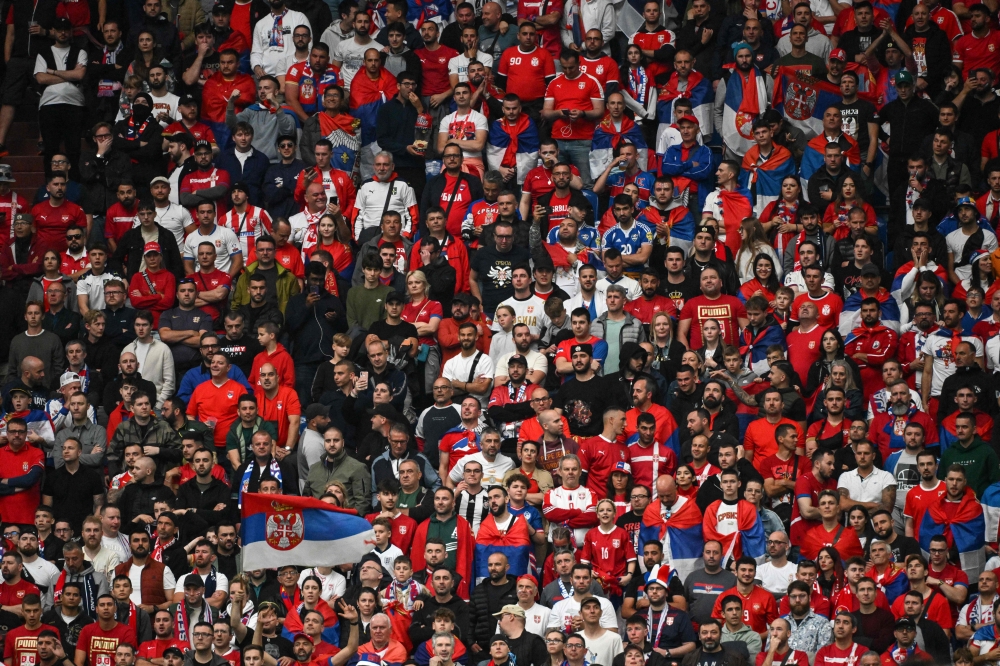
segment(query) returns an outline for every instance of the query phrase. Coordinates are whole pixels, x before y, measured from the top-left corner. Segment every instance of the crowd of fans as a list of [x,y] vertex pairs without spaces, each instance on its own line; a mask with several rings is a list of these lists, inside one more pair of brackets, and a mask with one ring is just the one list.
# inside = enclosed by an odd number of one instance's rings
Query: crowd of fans
[[[514,2],[259,0],[8,0],[0,104],[0,159],[37,141],[46,179],[31,201],[16,189],[24,157],[0,166],[0,358],[7,357],[0,424],[0,628],[5,666],[877,666],[1000,663],[1000,427],[1000,144],[1000,43],[995,2],[785,0],[521,0]],[[247,570],[240,537],[244,493],[308,496],[370,521],[374,546],[360,561]],[[16,136],[15,120],[37,115],[39,136]]]

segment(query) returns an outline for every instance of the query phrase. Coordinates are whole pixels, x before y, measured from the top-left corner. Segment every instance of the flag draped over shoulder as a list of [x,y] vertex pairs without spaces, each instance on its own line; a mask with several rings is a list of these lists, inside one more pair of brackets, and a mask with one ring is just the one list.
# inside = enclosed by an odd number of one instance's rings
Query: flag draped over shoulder
[[679,496],[675,504],[667,511],[658,500],[649,504],[644,513],[640,530],[640,551],[644,542],[659,541],[663,544],[664,564],[669,564],[683,580],[700,565],[703,546],[703,532],[701,512],[693,499]]
[[732,191],[724,190],[719,191],[723,220],[720,220],[726,235],[725,243],[732,251],[734,256],[738,253],[741,243],[739,229],[742,222],[745,218],[753,216],[753,207],[749,191],[743,187],[738,187]]
[[349,96],[349,106],[352,111],[352,115],[361,121],[361,137],[362,145],[368,145],[376,141],[376,121],[379,108],[399,93],[396,79],[387,69],[381,69],[379,78],[373,81],[369,77],[363,68],[352,80]]
[[726,504],[727,510],[735,514],[737,532],[725,534],[718,531],[719,515],[724,500],[717,500],[707,507],[703,520],[703,539],[720,541],[724,556],[722,565],[724,569],[729,559],[736,560],[745,555],[752,557],[762,564],[766,553],[766,538],[760,516],[752,504],[742,499],[735,506]]
[[609,112],[596,127],[594,132],[590,157],[590,165],[591,173],[602,173],[612,159],[614,148],[625,140],[635,145],[637,152],[637,161],[641,170],[645,171],[649,162],[649,150],[641,129],[636,125],[634,121],[626,116],[622,118],[620,129],[616,129]]
[[353,173],[361,143],[361,137],[357,131],[361,124],[359,120],[347,114],[339,114],[335,117],[331,117],[326,113],[318,113],[320,129],[323,137],[330,140],[333,145],[333,152],[330,162],[332,167],[343,171],[349,174]]
[[925,557],[928,557],[932,536],[943,535],[947,539],[949,548],[954,546],[959,553],[962,568],[970,578],[978,577],[985,564],[986,522],[983,507],[977,499],[973,490],[968,487],[954,514],[953,518],[949,518],[945,509],[946,495],[938,499],[927,508],[920,523],[917,538]]
[[[842,336],[846,337],[850,335],[852,331],[860,325],[860,310],[861,302],[868,296],[860,289],[846,299],[842,312],[838,328]],[[901,315],[898,303],[889,290],[881,286],[874,297],[880,302],[880,319],[882,324],[899,333]]]
[[241,535],[243,546],[243,560],[246,570],[275,568],[286,565],[293,565],[310,567],[335,563],[356,563],[373,548],[375,543],[373,530],[368,521],[348,511],[309,497],[245,493],[243,497]]
[[745,81],[739,70],[734,70],[726,82],[726,93],[723,114],[722,127],[718,128],[726,146],[738,155],[743,155],[754,145],[752,127],[753,121],[768,108],[766,82],[759,69],[754,67]]
[[985,532],[984,537],[987,542],[995,542],[1000,541],[1000,483],[994,483],[985,490],[981,499],[981,503],[983,510],[985,525]]
[[756,201],[753,211],[755,216],[760,216],[764,209],[772,202],[777,201],[781,194],[781,184],[784,178],[796,174],[796,167],[793,157],[788,149],[774,143],[771,155],[762,163],[758,163],[760,158],[760,149],[758,145],[752,146],[744,156],[739,180],[740,185],[749,189],[753,188],[756,195]]
[[657,122],[661,124],[674,124],[673,107],[675,100],[682,97],[690,100],[692,107],[693,115],[699,120],[699,126],[703,136],[711,137],[714,125],[714,92],[711,80],[696,71],[692,71],[688,78],[686,87],[684,91],[679,90],[679,80],[676,74],[672,74],[669,80],[659,91],[656,104],[656,110]]
[[842,98],[839,88],[828,82],[814,78],[804,71],[796,67],[780,66],[775,80],[772,107],[784,116],[790,124],[802,130],[808,140],[822,133],[822,118],[826,109],[840,102]]
[[[332,645],[339,645],[340,635],[340,629],[338,616],[325,600],[321,599],[317,602],[315,610],[321,613],[324,619],[324,628],[320,635],[322,640]],[[292,610],[286,617],[282,630],[282,635],[290,641],[295,635],[303,630],[302,618],[300,614],[304,612],[304,604],[300,604],[298,608]]]
[[[825,135],[821,134],[812,138],[808,143],[801,159],[800,171],[803,193],[808,189],[808,179],[823,166],[826,146],[828,141]],[[852,170],[859,166],[860,158],[860,151],[856,142],[846,134],[843,135],[851,146],[844,152],[845,166]]]
[[500,166],[517,169],[516,179],[520,184],[529,171],[536,166],[539,147],[539,137],[535,124],[527,115],[522,113],[514,124],[511,124],[503,117],[492,124],[487,141],[487,161],[491,170]]
[[532,550],[525,516],[515,516],[506,531],[502,531],[498,528],[494,517],[491,515],[483,520],[476,536],[474,574],[475,579],[489,578],[488,559],[491,555],[498,553],[505,555],[509,563],[511,575],[518,576],[529,573],[529,556]]

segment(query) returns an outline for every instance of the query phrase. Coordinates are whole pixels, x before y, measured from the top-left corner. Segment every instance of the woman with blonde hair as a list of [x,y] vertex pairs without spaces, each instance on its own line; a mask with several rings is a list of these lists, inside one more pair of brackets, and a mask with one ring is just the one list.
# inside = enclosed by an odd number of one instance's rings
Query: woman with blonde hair
[[[741,222],[739,230],[741,241],[740,247],[735,258],[735,262],[740,283],[744,283],[754,278],[754,259],[761,254],[765,254],[771,257],[775,266],[779,265],[778,257],[768,239],[762,223],[756,217],[748,217]],[[778,280],[782,279],[779,273]]]
[[417,365],[417,376],[424,375],[423,390],[425,398],[432,395],[433,382],[438,377],[440,368],[440,354],[436,338],[438,328],[444,316],[442,304],[429,298],[430,288],[429,282],[424,272],[420,270],[411,270],[406,275],[405,280],[408,302],[404,307],[401,318],[416,327],[420,347],[416,357]]

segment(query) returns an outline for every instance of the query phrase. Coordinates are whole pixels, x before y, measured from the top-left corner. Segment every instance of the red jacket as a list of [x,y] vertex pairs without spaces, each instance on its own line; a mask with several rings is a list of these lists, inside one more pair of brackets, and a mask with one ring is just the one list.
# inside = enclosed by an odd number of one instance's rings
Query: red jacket
[[[898,427],[896,423],[896,417],[888,413],[877,413],[871,423],[869,430],[869,440],[878,447],[883,461],[887,460],[890,454],[904,446],[902,432],[906,426]],[[913,423],[919,424],[924,430],[924,446],[929,447],[939,444],[939,438],[937,425],[931,417],[923,411],[915,410],[909,415],[903,418],[901,422],[906,424]]]
[[295,389],[295,372],[293,359],[282,344],[278,343],[274,353],[270,354],[265,350],[257,354],[254,359],[250,375],[248,379],[251,385],[255,387],[261,386],[259,374],[261,366],[266,363],[273,364],[278,374],[279,386]]
[[[461,516],[456,516],[456,533],[453,537],[457,540],[456,559],[456,572],[463,577],[457,586],[455,594],[464,600],[468,601],[470,596],[469,584],[472,574],[472,561],[475,549],[475,540],[470,526],[467,520]],[[427,566],[424,556],[428,530],[431,521],[437,518],[433,516],[422,522],[417,528],[410,549],[413,571],[424,571]]]
[[[350,175],[341,170],[332,168],[323,175],[324,179],[328,176],[336,193],[339,207],[345,216],[354,208],[357,192]],[[306,185],[305,180],[305,169],[297,176],[294,192],[294,199],[303,209],[306,205],[305,198]],[[318,179],[312,182],[323,182]]]
[[[173,307],[175,302],[176,280],[173,274],[165,268],[155,272],[147,271],[138,272],[132,276],[129,287],[129,297],[133,306],[136,310],[147,309],[151,311],[154,317],[153,328],[157,329],[161,313]],[[150,282],[154,288],[150,289]]]
[[42,274],[42,259],[45,253],[49,249],[36,233],[30,242],[27,257],[21,257],[22,263],[17,263],[14,253],[14,239],[10,239],[10,243],[3,247],[0,263],[2,267],[2,279],[7,282],[19,278],[32,278]]
[[235,101],[235,112],[239,113],[257,100],[257,93],[253,78],[247,74],[237,73],[232,81],[226,81],[221,72],[216,72],[204,84],[202,92],[202,99],[201,118],[210,122],[221,123],[225,122],[227,104],[234,90],[240,90],[240,95]]
[[916,371],[910,368],[910,364],[920,357],[922,347],[927,335],[937,329],[936,324],[931,330],[925,333],[915,329],[902,334],[899,338],[897,354],[897,358],[902,366],[903,377],[906,379],[911,388],[916,389]]
[[852,356],[859,353],[867,355],[867,361],[863,362],[855,360],[860,370],[863,384],[862,388],[866,401],[874,393],[884,386],[881,375],[881,366],[887,360],[895,357],[898,344],[898,334],[880,323],[870,327],[863,324],[852,331],[845,341],[845,355]]
[[[469,284],[470,264],[468,252],[463,242],[450,234],[446,234],[445,243],[441,249],[442,254],[451,266],[455,269],[457,281],[456,286],[456,293],[470,292]],[[420,255],[420,242],[414,242],[411,251],[409,262],[410,270],[420,270],[423,265]]]

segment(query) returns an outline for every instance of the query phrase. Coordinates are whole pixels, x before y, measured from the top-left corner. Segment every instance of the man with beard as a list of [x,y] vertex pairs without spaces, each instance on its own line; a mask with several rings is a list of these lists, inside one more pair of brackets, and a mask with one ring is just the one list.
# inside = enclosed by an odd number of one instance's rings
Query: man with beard
[[[692,246],[693,250],[685,265],[684,272],[689,278],[699,284],[701,275],[705,271],[711,268],[715,269],[721,281],[721,292],[730,295],[736,294],[738,290],[738,279],[735,271],[722,259],[716,254],[716,242],[717,230],[715,226],[703,224],[696,229]],[[685,301],[689,301],[701,294],[696,294]]]
[[634,407],[625,413],[625,420],[623,438],[627,445],[632,477],[635,484],[651,488],[660,475],[665,473],[673,476],[677,466],[677,458],[674,447],[678,445],[677,424],[668,410],[662,406],[653,403],[652,399],[655,393],[655,383],[647,376],[639,376],[632,384],[631,399]]
[[[44,609],[51,610],[53,603],[53,587],[60,575],[60,570],[55,564],[39,556],[39,542],[36,527],[27,525],[17,539],[18,551],[22,557],[22,575],[37,586],[41,592]],[[100,533],[98,529],[98,542],[100,538]],[[117,563],[117,554],[113,560]]]
[[[936,601],[933,605],[933,613],[929,615],[924,594],[920,589],[912,589],[897,599],[893,606],[893,615],[900,618],[907,618],[916,623],[918,631],[918,645],[922,644],[925,650],[931,654],[935,662],[949,660],[949,631],[943,627],[952,624],[947,603],[942,596],[937,596]],[[924,575],[926,571],[920,562],[922,556],[910,556],[907,560],[906,570],[908,577],[911,573],[911,563],[915,561],[914,570]],[[916,583],[929,594],[930,589],[925,583],[921,585],[919,577],[911,579],[911,586]]]
[[[830,619],[816,612],[811,606],[811,586],[799,578],[789,584],[787,588],[787,604],[789,611],[785,616],[791,626],[791,637],[789,641],[789,646],[797,650],[801,650],[811,656],[815,655],[817,651],[831,642]],[[782,606],[784,607],[786,603],[783,599]]]
[[[535,414],[529,403],[529,394],[532,383],[527,377],[529,364],[528,356],[519,349],[516,353],[509,355],[507,362],[507,375],[503,377],[498,375],[496,381],[507,380],[494,388],[489,401],[488,416],[501,428],[504,439],[516,438],[521,421]],[[515,342],[530,342],[530,336],[515,334]],[[525,353],[539,354],[526,348]],[[522,327],[519,332],[527,334],[526,330]],[[544,379],[544,371],[533,371],[541,372]]]
[[245,318],[241,313],[231,311],[226,313],[223,321],[226,334],[220,341],[219,350],[230,357],[232,366],[240,369],[245,376],[252,370],[253,360],[262,349],[255,337],[247,334],[244,326]]
[[628,302],[625,307],[625,311],[637,318],[643,325],[647,326],[651,324],[653,316],[658,312],[667,312],[672,318],[676,318],[678,310],[672,300],[660,294],[660,280],[659,273],[651,268],[645,268],[642,272],[640,278],[641,297]]
[[734,646],[728,646],[721,642],[722,630],[722,624],[718,619],[710,618],[699,625],[698,637],[701,647],[685,655],[680,666],[735,666],[746,664],[746,660]]
[[928,414],[940,414],[939,397],[946,379],[956,373],[955,356],[959,342],[969,342],[975,349],[974,357],[982,366],[984,355],[983,343],[978,337],[962,335],[962,326],[961,322],[967,308],[963,300],[951,299],[946,301],[942,311],[942,320],[944,327],[928,334],[921,352],[924,365],[920,384],[923,404]]
[[[503,486],[492,486],[488,492],[489,514],[482,521],[476,536],[475,558],[476,562],[488,562],[494,554],[502,553],[508,559],[508,573],[516,578],[529,572],[529,558],[533,551],[533,540],[537,531],[529,522],[527,516],[511,514],[508,507],[508,492]],[[473,574],[480,585],[487,576],[492,577],[492,570],[488,567],[478,568]]]
[[[882,457],[886,462],[884,469],[891,471],[901,464],[909,464],[914,471],[916,467],[915,455],[925,447],[936,447],[938,443],[937,425],[928,414],[918,409],[911,399],[910,388],[904,380],[898,380],[889,387],[889,411],[876,414],[869,427],[869,437],[874,444],[878,446]],[[900,493],[904,498],[897,497],[897,504],[901,509],[906,493]],[[919,432],[915,431],[907,435],[910,425],[919,426]],[[917,481],[914,474],[913,482]]]
[[[880,590],[884,590],[889,603],[893,603],[898,596],[903,593],[909,585],[902,580],[896,581],[897,574],[903,574],[893,563],[905,561],[910,555],[920,554],[920,546],[915,539],[900,535],[893,530],[892,516],[888,511],[880,510],[873,512],[872,524],[877,538],[870,543],[871,566],[865,574],[874,579]],[[905,580],[905,574],[898,576]]]
[[[61,638],[61,645],[68,655],[75,652],[79,636],[84,627],[96,621],[81,610],[80,606],[82,591],[82,584],[73,582],[64,584],[59,604],[44,613],[42,617],[42,622],[55,628]],[[53,643],[58,643],[57,639],[53,638]],[[43,657],[42,662],[46,662]]]
[[[594,344],[596,359],[602,363],[607,354],[606,343],[590,333],[590,323],[606,311],[606,300],[599,297],[597,291],[598,275],[596,267],[591,265],[579,265],[576,277],[578,292],[564,303],[565,308],[570,314],[570,326],[575,336],[558,345],[556,352],[556,372],[560,375],[567,375],[572,371],[568,350],[573,344],[582,343]],[[565,220],[560,229],[567,225]]]
[[609,403],[607,383],[604,378],[597,375],[593,367],[593,346],[587,343],[573,345],[570,350],[570,357],[575,381],[566,383],[560,391],[555,406],[563,410],[570,425],[570,432],[577,437],[592,437],[598,435],[602,427],[597,415],[603,414]]
[[15,550],[5,553],[0,563],[0,572],[4,581],[0,584],[0,602],[5,606],[12,607],[11,611],[22,616],[22,600],[28,595],[41,595],[40,589],[34,584],[24,579],[21,574],[23,561],[20,554]]
[[[430,639],[435,633],[434,625],[436,612],[440,609],[447,609],[453,612],[455,616],[455,627],[460,636],[469,637],[469,607],[467,602],[454,595],[454,575],[448,568],[438,567],[432,571],[430,585],[432,594],[425,600],[422,608],[414,612],[408,633],[414,644],[419,645]],[[418,573],[422,574],[426,572],[415,572],[414,576],[415,580]]]
[[[764,391],[759,400],[762,407],[763,417],[752,421],[746,429],[743,443],[745,452],[744,457],[752,463],[754,468],[762,472],[766,468],[765,459],[778,453],[777,429],[783,425],[788,425],[794,427],[798,435],[798,441],[805,442],[805,436],[798,424],[782,415],[783,401],[781,392],[776,389],[769,389]],[[841,411],[836,417],[838,426],[842,418],[842,406]],[[837,431],[838,437],[840,432],[838,427]]]

